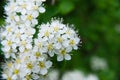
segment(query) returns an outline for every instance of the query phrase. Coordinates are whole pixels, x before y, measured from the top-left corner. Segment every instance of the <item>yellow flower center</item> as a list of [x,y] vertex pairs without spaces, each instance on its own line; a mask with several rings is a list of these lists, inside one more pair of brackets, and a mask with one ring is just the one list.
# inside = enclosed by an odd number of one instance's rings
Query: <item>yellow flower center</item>
[[21,35],[19,31],[17,34],[16,32],[16,36],[18,39]]
[[23,3],[22,8],[26,8],[27,6],[28,5],[24,4]]
[[8,77],[7,80],[12,80],[11,77]]
[[75,43],[75,41],[74,40],[70,40],[69,44],[72,45],[76,44]]
[[11,28],[9,26],[7,29],[8,32],[11,32]]
[[44,62],[39,62],[39,66],[40,68],[44,68],[45,66]]
[[30,50],[26,49],[24,51],[25,53],[29,51]]
[[28,80],[29,80],[33,77],[31,75],[27,75],[26,78]]
[[12,63],[10,62],[6,64],[8,65],[7,66],[10,68],[12,67]]
[[18,21],[17,20],[16,25],[20,25],[20,21]]
[[33,67],[34,66],[30,63],[28,63],[27,66],[28,69],[32,69]]
[[27,61],[29,58],[27,55],[26,57],[23,58]]
[[44,35],[48,37],[50,33],[47,31],[46,31]]
[[14,74],[19,74],[19,70],[17,69],[15,69],[14,72]]
[[42,47],[42,43],[38,43],[37,45],[40,49]]
[[13,21],[15,19],[14,15],[11,15],[10,17]]
[[71,34],[69,30],[65,32],[67,33],[66,34],[70,35]]
[[58,27],[56,27],[58,26],[54,27],[54,31],[57,32],[58,31]]
[[33,16],[31,15],[27,15],[27,19],[31,21],[33,18]]
[[12,5],[11,8],[11,10],[14,10],[15,6],[16,5]]
[[65,55],[66,54],[66,50],[64,49],[62,49],[61,52],[62,55]]
[[16,59],[16,63],[18,64],[22,61],[20,59]]
[[25,46],[26,45],[26,41],[21,41],[21,44]]
[[58,38],[57,39],[58,42],[62,42],[64,40],[60,37]]
[[36,52],[35,55],[36,57],[40,57],[41,55],[41,53],[40,52]]
[[38,6],[34,5],[36,6],[33,6],[33,9],[36,10],[38,9]]
[[8,46],[12,45],[12,41],[8,40],[10,41],[7,41]]
[[48,47],[47,45],[48,50],[52,50],[53,49],[53,45],[52,44],[48,44]]

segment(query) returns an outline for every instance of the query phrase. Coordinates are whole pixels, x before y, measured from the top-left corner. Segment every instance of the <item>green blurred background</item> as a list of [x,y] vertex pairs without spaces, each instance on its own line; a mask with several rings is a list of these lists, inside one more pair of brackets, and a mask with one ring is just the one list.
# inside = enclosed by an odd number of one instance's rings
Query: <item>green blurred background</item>
[[[39,23],[40,24],[44,22],[46,23],[46,22],[50,21],[52,17],[57,17],[62,18],[64,19],[64,23],[74,24],[75,25],[75,29],[79,31],[78,32],[80,36],[82,41],[82,46],[78,49],[80,50],[74,51],[72,53],[72,60],[70,61],[56,62],[56,56],[53,60],[55,63],[54,68],[58,68],[61,72],[62,73],[67,70],[71,70],[76,69],[84,71],[86,73],[90,73],[90,72],[94,73],[99,76],[100,80],[120,80],[120,36],[120,0],[46,0],[45,4],[44,5],[46,8],[46,12],[38,17]],[[92,56],[96,56],[100,57],[105,58],[108,63],[108,69],[106,70],[93,71],[91,68],[91,66],[90,61]],[[0,3],[0,25],[3,25],[4,23],[4,15],[5,17],[3,6],[4,6],[6,1],[5,0],[1,0]],[[3,55],[1,52],[0,57],[0,62],[4,61],[3,60]]]

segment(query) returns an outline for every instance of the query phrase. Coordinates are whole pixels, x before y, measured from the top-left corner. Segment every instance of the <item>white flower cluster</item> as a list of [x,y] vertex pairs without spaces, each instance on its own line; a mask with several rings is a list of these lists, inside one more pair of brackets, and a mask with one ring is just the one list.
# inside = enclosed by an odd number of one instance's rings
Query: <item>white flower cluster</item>
[[36,52],[36,48],[38,52],[39,51],[43,53],[48,53],[50,57],[53,57],[55,53],[57,56],[57,61],[61,61],[65,59],[66,60],[70,60],[71,58],[70,53],[73,49],[77,50],[78,49],[78,45],[80,41],[80,39],[74,30],[68,26],[64,24],[62,24],[62,20],[55,20],[53,19],[50,23],[44,24],[41,25],[39,31],[38,37],[39,38],[35,39],[35,45],[34,49]]
[[6,13],[8,16],[6,20],[7,23],[11,24],[11,23],[16,25],[20,25],[24,24],[24,26],[29,26],[34,27],[37,23],[38,25],[38,22],[36,18],[39,16],[39,13],[44,13],[45,11],[44,7],[42,7],[42,3],[46,0],[9,0],[9,2],[5,8],[6,12]]
[[34,27],[37,23],[38,25],[38,20],[36,18],[38,17],[39,13],[41,13],[45,12],[44,6],[43,8],[42,6],[42,2],[44,2],[44,0],[10,0],[8,4],[7,5],[6,7],[5,5],[5,10],[7,15],[6,22],[6,28],[4,32],[2,32],[2,37],[3,41],[1,42],[4,47],[1,49],[4,51],[6,59],[7,57],[8,59],[11,55],[12,58],[15,58],[16,53],[19,51],[22,53],[24,53],[26,49],[28,50],[32,49],[32,42],[33,34],[35,34],[35,29],[31,27]]
[[[43,13],[46,11],[45,10],[42,3],[46,0],[9,0],[9,2],[6,7],[5,5],[5,10],[7,15],[5,29],[1,34],[1,38],[2,50],[6,58],[8,59],[4,65],[3,66],[3,79],[12,80],[40,80],[45,79],[47,74],[48,74],[48,70],[49,70],[53,63],[49,60],[54,56],[55,53],[57,56],[57,61],[70,60],[71,58],[70,53],[72,50],[76,50],[78,49],[78,45],[80,41],[80,39],[74,29],[70,28],[69,25],[66,25],[62,23],[62,20],[52,19],[50,23],[40,25],[38,36],[37,38],[33,38],[34,34],[38,34],[36,32],[35,26],[38,25],[38,21],[37,18],[39,15],[39,13]],[[8,61],[8,60],[10,60],[12,61]]]
[[[41,80],[43,77],[43,80],[44,80],[45,76],[48,72],[48,69],[52,66],[52,62],[47,59],[47,55],[43,54],[44,55],[40,55],[40,53],[23,53],[25,54],[21,55],[14,60],[7,62],[6,63],[3,67],[4,71],[2,77],[3,75],[3,79],[12,80]],[[41,58],[40,60],[40,56],[44,56],[44,58]]]

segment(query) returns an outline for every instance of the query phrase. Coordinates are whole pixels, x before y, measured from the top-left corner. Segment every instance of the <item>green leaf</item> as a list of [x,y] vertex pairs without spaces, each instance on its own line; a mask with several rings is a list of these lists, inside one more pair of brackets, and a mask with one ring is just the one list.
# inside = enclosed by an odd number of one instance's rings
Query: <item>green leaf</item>
[[0,18],[0,28],[1,26],[2,25],[4,24],[4,19]]
[[75,7],[74,3],[70,1],[62,1],[59,5],[59,9],[60,13],[65,15],[66,14],[70,13]]

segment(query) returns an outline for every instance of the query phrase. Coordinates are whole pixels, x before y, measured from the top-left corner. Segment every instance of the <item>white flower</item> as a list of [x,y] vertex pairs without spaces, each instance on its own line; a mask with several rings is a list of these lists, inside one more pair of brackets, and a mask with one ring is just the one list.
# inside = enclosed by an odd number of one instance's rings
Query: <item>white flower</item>
[[85,80],[85,77],[83,73],[79,71],[70,71],[72,72],[67,72],[63,75],[62,80]]
[[120,24],[117,24],[115,27],[115,31],[118,33],[120,33]]
[[9,2],[7,5],[8,6],[5,6],[6,15],[7,14],[11,14],[15,12],[16,12],[18,7],[17,8],[17,3],[14,2],[14,0],[10,1]]
[[[12,80],[16,80],[17,79],[20,72],[19,68],[20,70],[20,64],[17,64],[13,62],[9,62],[4,65],[5,67],[3,68],[4,70],[2,77],[3,75],[3,79]],[[6,65],[7,66],[5,66],[5,65]]]
[[30,1],[28,1],[20,0],[18,4],[19,5],[18,10],[19,13],[20,11],[22,15],[23,15],[27,14],[30,9],[31,9],[31,5],[34,4]]
[[44,44],[47,42],[43,41],[43,39],[39,37],[38,39],[34,39],[34,44],[35,44],[33,48],[33,51],[38,51],[42,53],[46,53],[47,51],[47,50],[44,45]]
[[13,73],[9,71],[3,74],[2,75],[3,79],[12,80],[16,80],[17,78],[17,76],[12,74]]
[[39,32],[38,37],[43,37],[43,41],[44,39],[45,41],[53,38],[54,37],[54,33],[53,35],[52,31],[53,33],[52,28],[48,27],[51,25],[48,23],[46,24],[42,24],[40,27],[39,31],[40,33]]
[[77,37],[71,37],[70,40],[66,41],[67,42],[63,44],[65,45],[63,46],[72,48],[73,46],[73,49],[77,50],[78,49],[78,45],[77,45],[80,41],[81,40]]
[[37,11],[41,13],[44,13],[45,12],[45,8],[41,6],[41,3],[37,3],[33,5],[32,6],[33,11]]
[[66,49],[60,49],[59,53],[57,54],[58,56],[57,57],[57,61],[63,61],[65,57],[65,60],[71,60],[71,58],[70,54],[68,54]]
[[36,51],[34,52],[33,50],[33,55],[31,55],[31,59],[34,59],[36,61],[42,61],[47,58],[44,56],[48,56],[47,55],[38,51]]
[[[60,22],[62,21],[56,20],[53,19],[51,22],[50,28],[51,27],[52,28],[54,33],[55,33],[59,32],[59,34],[61,30],[62,32],[62,29],[66,26]],[[62,33],[61,32],[61,34],[62,34]]]
[[54,47],[54,43],[52,41],[48,41],[45,45],[47,48],[47,52],[51,58],[52,57],[53,57],[55,52]]
[[63,35],[62,37],[59,33],[58,36],[57,34],[54,42],[54,45],[55,49],[59,49],[62,48],[65,40],[63,37]]
[[28,62],[23,63],[21,68],[25,71],[23,71],[24,73],[25,74],[30,74],[32,71],[34,65],[32,61],[28,61],[28,59],[26,59]]
[[84,76],[86,75],[82,72],[77,70],[75,71],[71,71],[67,72],[62,76],[62,80],[99,80],[99,79],[96,75],[92,74],[88,74],[88,76]]
[[24,52],[26,49],[30,50],[28,49],[32,49],[32,45],[30,41],[29,43],[29,40],[22,40],[20,43],[19,51],[22,52]]
[[11,13],[13,14],[8,14],[8,16],[6,20],[5,21],[10,24],[13,23],[11,24],[16,24],[17,25],[21,23],[22,23],[21,17],[15,13]]
[[37,80],[41,77],[37,74],[32,74],[31,77],[35,80]]
[[48,74],[48,80],[58,80],[59,78],[59,71],[57,70],[53,70],[49,73]]
[[38,22],[36,18],[38,17],[39,13],[36,12],[32,13],[34,12],[30,12],[26,15],[21,16],[23,21],[24,21],[26,26],[29,26],[34,27],[37,23],[38,25]]
[[[5,29],[1,34],[1,35],[3,39],[5,38],[9,39],[7,38],[12,38],[9,36],[13,35],[13,32],[15,28],[14,29],[14,25],[6,25]],[[7,36],[7,37],[6,38],[6,36]]]
[[96,57],[92,57],[91,60],[91,68],[94,70],[104,70],[108,68],[106,60],[102,58]]
[[6,52],[5,53],[5,57],[8,58],[11,56],[14,58],[15,58],[15,56],[14,52],[18,51],[11,48],[13,47],[11,46],[15,45],[11,43],[14,43],[10,40],[4,40],[0,43],[5,46],[2,48],[2,51]]
[[86,79],[84,80],[99,80],[99,79],[96,75],[90,74],[86,77]]
[[42,75],[46,75],[48,73],[48,69],[52,66],[52,62],[50,61],[42,60],[44,61],[39,61],[35,67],[34,65],[34,72],[36,72]]

